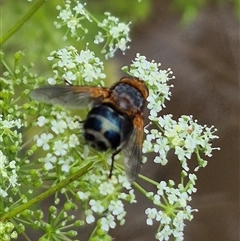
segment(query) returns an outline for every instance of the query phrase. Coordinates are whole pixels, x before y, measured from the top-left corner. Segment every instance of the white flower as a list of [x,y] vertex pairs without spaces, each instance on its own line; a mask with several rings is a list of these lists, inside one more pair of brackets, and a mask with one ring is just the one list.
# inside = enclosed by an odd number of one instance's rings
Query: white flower
[[68,144],[64,143],[62,140],[59,140],[55,141],[53,146],[53,150],[55,154],[55,155],[60,156],[64,156],[67,152]]
[[126,175],[118,175],[118,179],[119,183],[121,183],[124,188],[128,190],[131,189],[131,182],[130,184],[129,180]]
[[12,169],[16,169],[16,161],[10,161],[9,163],[9,167]]
[[95,75],[94,66],[93,68],[92,64],[86,63],[85,62],[84,67],[83,77],[86,82],[91,82],[94,78],[95,80]]
[[165,212],[159,211],[158,213],[159,217],[158,215],[158,220],[156,221],[160,221],[161,219],[161,224],[168,225],[170,224],[172,220],[171,219]]
[[[18,176],[16,172],[16,161],[13,160],[9,162],[6,155],[0,150],[0,173],[1,181],[0,196],[4,197],[8,196],[7,191],[10,186],[14,187],[20,185],[17,181]],[[5,186],[5,190],[3,189]]]
[[196,184],[195,183],[196,179],[197,181],[197,176],[194,174],[189,174],[189,180],[193,182],[192,183]]
[[162,116],[159,118],[158,119],[158,124],[163,128],[167,130],[167,129],[171,129],[174,124],[176,124],[176,121],[172,119],[172,115],[170,114]]
[[77,194],[82,201],[84,201],[88,199],[91,193],[87,191],[87,192],[78,191]]
[[102,205],[100,200],[97,200],[97,201],[93,199],[91,199],[89,203],[91,207],[91,208],[94,212],[99,213],[101,214],[104,210],[104,206]]
[[99,33],[95,36],[94,43],[97,44],[104,42],[103,34],[101,32],[97,32]]
[[101,220],[101,229],[107,232],[108,232],[110,228],[113,229],[116,227],[116,224],[114,220],[114,216],[110,214],[105,218],[104,216]]
[[158,163],[159,163],[164,166],[165,165],[168,163],[168,159],[167,159],[165,155],[165,157],[157,156],[153,159],[153,162]]
[[128,34],[130,30],[129,26],[123,23],[118,23],[118,24],[117,28],[118,26],[118,31],[122,33],[124,35],[128,35]]
[[[89,21],[91,22],[92,20],[88,13],[87,12],[84,7],[86,4],[87,3],[83,4],[79,3],[72,9],[75,10],[76,13],[83,16]],[[79,21],[81,18],[80,16]]]
[[72,34],[75,34],[77,27],[78,23],[78,20],[74,18],[70,19],[67,23],[67,26],[70,30]]
[[23,125],[21,119],[16,119],[15,121],[15,125],[19,130]]
[[101,194],[105,196],[105,195],[109,195],[113,194],[115,189],[113,184],[109,182],[103,182],[99,185],[98,189]]
[[82,15],[86,14],[85,13],[84,5],[87,5],[85,4],[78,3],[73,9],[73,10],[77,11],[75,12]]
[[163,138],[159,138],[156,140],[156,144],[154,146],[154,151],[155,153],[159,153],[161,156],[166,157],[167,152],[170,150],[169,141],[166,137],[161,137]]
[[189,150],[189,152],[193,152],[195,149],[197,145],[197,141],[196,138],[193,137],[195,136],[187,135],[185,140],[184,143],[185,148]]
[[10,115],[5,118],[8,118],[4,120],[3,118],[2,120],[2,116],[1,114],[0,123],[0,129],[4,130],[3,131],[3,132],[7,130],[8,131],[13,128],[16,127],[19,129],[20,129],[23,124],[22,124],[20,119],[17,119],[11,120],[12,117]]
[[120,34],[120,30],[121,31],[118,27],[119,26],[113,26],[109,31],[109,32],[112,36],[114,38],[118,38]]
[[74,160],[72,156],[69,156],[65,158],[61,158],[58,163],[59,164],[63,165],[61,166],[61,170],[64,172],[69,172],[71,164],[75,161]]
[[129,202],[132,203],[136,203],[137,201],[136,202],[136,197],[134,193],[134,192],[133,188],[131,191],[130,189],[129,196],[130,194],[130,198]]
[[67,127],[67,123],[63,120],[57,120],[59,121],[53,120],[51,122],[51,128],[54,133],[59,134],[64,132]]
[[39,116],[37,120],[37,124],[40,128],[41,127],[48,123],[48,119],[43,116]]
[[80,144],[79,139],[75,134],[71,134],[69,137],[69,142],[68,143],[69,147],[73,148],[74,147],[78,146]]
[[56,83],[56,79],[52,78],[48,78],[47,81],[49,85],[55,85]]
[[145,153],[150,152],[151,151],[153,146],[152,142],[146,139],[145,139],[143,143],[142,152]]
[[156,205],[160,205],[161,203],[161,197],[157,194],[156,193],[153,197],[153,203]]
[[16,170],[12,170],[10,174],[9,172],[9,184],[13,187],[14,187],[18,185],[21,185],[17,183],[17,177]]
[[54,156],[50,153],[49,152],[45,158],[43,158],[43,162],[45,163],[44,166],[46,170],[51,170],[54,166],[56,162],[57,158],[58,157]]
[[7,158],[6,157],[0,149],[0,171],[2,171],[4,169],[7,162]]
[[69,81],[73,81],[76,80],[76,76],[72,71],[68,71],[64,74],[63,75],[62,77],[67,80]]
[[86,218],[86,222],[89,224],[93,223],[95,221],[95,217],[91,214],[93,213],[91,209],[89,209],[85,211]]
[[79,116],[75,116],[73,117],[66,117],[66,121],[69,129],[72,130],[77,129],[77,131],[80,127],[80,124],[78,123],[82,120],[81,119]]
[[165,181],[161,181],[157,186],[158,190],[157,192],[161,197],[164,193],[164,191],[168,191],[169,188],[168,187],[166,182]]
[[4,198],[9,195],[8,194],[8,193],[0,187],[0,196],[2,196]]
[[95,57],[94,56],[94,52],[91,51],[87,49],[88,50],[83,50],[79,52],[81,53],[76,53],[75,59],[76,63],[81,64],[85,63],[86,65],[91,59],[92,61]]
[[166,225],[161,231],[156,234],[156,239],[160,240],[158,241],[169,240],[169,238],[172,233],[172,231],[169,225]]
[[117,201],[111,200],[109,205],[108,209],[112,214],[116,216],[116,215],[120,215],[123,211],[124,213],[124,206],[121,200],[115,200]]
[[185,160],[185,152],[183,148],[178,146],[176,146],[175,149],[175,154],[179,157],[177,158],[181,161]]
[[153,220],[156,219],[157,215],[158,217],[158,212],[156,208],[147,208],[145,211],[145,215],[146,213],[148,217],[146,221],[147,225],[153,225]]
[[43,150],[49,150],[50,147],[48,143],[49,143],[49,139],[50,141],[53,137],[54,136],[50,133],[46,134],[48,133],[42,133],[40,136],[40,138],[38,135],[34,136],[34,139],[38,140],[37,141],[37,143],[36,143],[38,147],[41,147],[42,145]]
[[65,22],[69,20],[73,15],[71,11],[69,10],[64,10],[66,9],[62,10],[61,11],[58,18],[60,18]]

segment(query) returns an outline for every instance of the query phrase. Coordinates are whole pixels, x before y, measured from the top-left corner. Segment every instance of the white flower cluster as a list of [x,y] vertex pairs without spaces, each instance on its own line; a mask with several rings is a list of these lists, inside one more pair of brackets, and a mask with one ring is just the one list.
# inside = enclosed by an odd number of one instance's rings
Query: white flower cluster
[[[132,203],[136,202],[134,193],[128,180],[127,177],[120,174],[116,174],[111,177],[111,180],[108,180],[109,171],[101,170],[98,169],[93,171],[95,172],[90,172],[85,175],[82,181],[88,184],[84,190],[77,193],[80,200],[85,203],[88,203],[89,208],[85,210],[86,220],[88,224],[95,222],[96,218],[96,215],[100,216],[104,215],[104,217],[100,218],[99,222],[101,230],[103,230],[106,232],[116,227],[116,221],[118,221],[121,225],[124,224],[125,220],[124,218],[126,214],[124,207],[123,201],[127,200],[128,202]],[[123,193],[121,189],[119,189],[119,185],[125,188],[128,193]],[[98,172],[98,175],[94,174]]]
[[168,84],[168,81],[175,78],[172,74],[172,70],[159,70],[160,64],[153,61],[147,61],[146,57],[139,54],[137,54],[135,59],[130,66],[125,66],[121,69],[127,73],[142,80],[144,80],[149,90],[149,96],[147,99],[148,104],[147,107],[150,111],[149,119],[157,126],[157,129],[153,129],[149,130],[145,127],[146,139],[143,144],[143,153],[153,152],[157,154],[154,160],[154,162],[164,165],[167,163],[167,154],[170,149],[175,149],[175,153],[180,161],[183,167],[187,172],[189,169],[186,160],[191,158],[193,153],[197,154],[199,167],[206,166],[207,162],[200,158],[200,152],[203,152],[205,155],[210,157],[213,150],[219,148],[212,148],[212,140],[213,140],[219,137],[213,134],[216,132],[216,128],[199,125],[196,120],[194,121],[192,116],[182,116],[176,121],[172,119],[172,115],[166,115],[162,117],[159,117],[159,113],[165,105],[164,101],[170,99],[171,94],[170,89],[173,86]]
[[[80,119],[77,116],[71,117],[68,112],[58,111],[52,110],[51,115],[52,119],[48,119],[43,116],[39,116],[37,122],[36,121],[37,126],[42,127],[46,129],[51,129],[52,133],[44,132],[39,135],[35,135],[34,138],[37,146],[42,148],[48,154],[41,160],[44,162],[44,166],[46,170],[50,170],[54,168],[56,164],[61,166],[61,171],[65,172],[69,172],[71,166],[75,161],[72,155],[68,155],[73,149],[80,146],[79,137],[74,133],[80,133],[80,125],[78,121]],[[82,145],[83,150],[81,156],[84,160],[87,156],[89,151],[88,146]],[[49,152],[50,148],[53,151]]]
[[[212,140],[219,138],[214,134],[217,130],[213,126],[209,127],[200,125],[192,116],[181,116],[177,121],[172,119],[172,115],[167,115],[160,117],[160,112],[164,106],[164,101],[170,99],[171,94],[170,89],[173,86],[168,84],[168,81],[175,78],[170,69],[166,70],[159,70],[160,64],[147,61],[145,56],[138,55],[129,67],[126,66],[122,68],[125,72],[144,81],[149,89],[149,96],[147,99],[148,104],[147,107],[150,111],[149,118],[151,122],[145,127],[146,138],[143,143],[143,153],[153,153],[156,155],[153,162],[165,165],[168,163],[167,156],[168,152],[173,148],[183,168],[181,182],[175,189],[173,181],[169,181],[168,186],[166,182],[161,182],[157,187],[158,189],[156,194],[148,192],[148,196],[152,201],[156,208],[148,208],[146,211],[147,217],[147,224],[152,225],[154,220],[160,222],[156,238],[159,240],[168,240],[171,235],[176,240],[183,240],[184,219],[191,220],[193,216],[191,214],[194,210],[187,204],[191,199],[191,193],[196,192],[195,183],[196,178],[195,174],[186,173],[190,171],[188,165],[187,160],[191,159],[193,153],[195,153],[198,162],[194,171],[196,171],[201,167],[207,166],[207,161],[203,160],[200,155],[202,153],[210,158],[214,149],[220,149],[212,147]],[[185,186],[183,181],[184,177],[188,177],[188,181]],[[149,126],[154,126],[150,131]]]
[[[71,33],[71,37],[76,37],[78,41],[79,40],[84,36],[80,37],[81,35],[79,32],[80,29],[85,35],[88,31],[88,30],[82,26],[81,21],[85,20],[92,21],[91,18],[87,12],[84,7],[87,4],[82,4],[77,1],[77,2],[76,6],[72,8],[71,3],[72,2],[68,0],[66,1],[65,2],[65,9],[62,9],[61,6],[57,6],[57,10],[61,11],[60,12],[57,18],[61,20],[60,22],[54,22],[54,24],[57,28],[61,28],[61,27],[66,25],[68,29],[69,29]],[[66,39],[67,38],[65,34],[64,39]]]
[[[146,223],[152,226],[154,221],[160,222],[158,230],[156,234],[156,238],[160,241],[164,240],[168,240],[170,236],[174,237],[174,240],[179,241],[183,241],[184,220],[191,220],[193,217],[192,212],[197,211],[196,209],[192,209],[187,203],[191,200],[191,194],[196,192],[195,186],[195,182],[197,178],[195,174],[190,174],[188,183],[184,186],[183,184],[179,184],[177,188],[174,187],[175,184],[171,179],[168,184],[164,181],[161,181],[157,186],[157,194],[149,193],[146,195],[153,200],[153,203],[160,209],[154,208],[147,208],[145,211],[147,218]],[[186,177],[187,173],[183,171]]]
[[[55,75],[54,78],[49,78],[48,80],[49,84],[53,85],[56,84],[56,80],[64,78],[70,83],[77,80],[79,85],[80,84],[88,82],[93,82],[96,84],[103,83],[100,81],[106,77],[106,76],[103,72],[104,67],[103,64],[98,57],[96,57],[92,51],[88,50],[83,50],[78,53],[77,49],[72,46],[61,49],[57,51],[53,51],[47,59],[51,61],[57,58],[58,62],[53,65],[53,69],[58,69],[54,71]],[[63,73],[59,73],[60,69]]]
[[15,160],[8,161],[7,156],[6,157],[0,149],[0,189],[0,196],[4,198],[4,197],[8,196],[7,190],[11,187],[16,187],[14,186],[20,185],[17,181],[17,174],[16,169],[17,171],[16,162]]
[[[0,153],[0,197],[4,197],[8,196],[8,189],[15,186],[20,185],[17,181],[17,172],[16,159],[9,160],[10,155],[4,153],[12,153],[9,150],[11,147],[17,150],[19,148],[22,141],[22,135],[16,130],[21,128],[22,124],[20,119],[17,119],[13,120],[9,114],[8,119],[4,119],[2,114],[1,116],[0,114],[0,144],[1,148]],[[12,158],[16,158],[16,155],[15,157]]]
[[[101,23],[85,9],[85,4],[81,4],[78,0],[73,8],[71,5],[71,1],[66,0],[65,4],[65,8],[63,10],[60,5],[57,8],[60,12],[57,18],[61,21],[57,22],[54,22],[54,24],[57,28],[61,28],[62,26],[66,26],[70,30],[71,36],[76,38],[76,40],[81,40],[88,31],[87,27],[84,27],[83,22],[85,20],[96,23],[96,28],[100,29],[94,39],[93,43],[96,44],[105,43],[101,53],[105,53],[105,58],[113,57],[115,52],[119,49],[124,53],[129,47],[127,45],[130,41],[129,34],[130,30],[128,24],[121,23],[118,18],[110,15],[110,13],[105,13],[106,17]],[[67,39],[67,32],[63,39]]]
[[141,56],[138,52],[135,59],[132,64],[128,67],[129,66],[125,66],[121,69],[130,75],[138,78],[145,81],[149,89],[149,95],[147,99],[148,104],[147,107],[150,111],[149,119],[156,117],[163,107],[165,107],[164,100],[170,100],[171,93],[170,89],[174,85],[168,85],[168,81],[174,79],[174,76],[169,77],[172,73],[171,69],[165,70],[160,70],[159,68],[161,64],[154,61],[148,62],[145,56]]
[[106,11],[105,15],[108,17],[105,19],[100,23],[98,23],[98,28],[99,26],[102,30],[103,31],[99,31],[97,35],[95,37],[94,43],[97,44],[104,42],[104,38],[107,38],[106,41],[108,44],[108,51],[105,47],[101,52],[106,54],[105,56],[106,58],[113,57],[115,52],[119,49],[123,52],[124,52],[129,48],[127,45],[129,41],[130,43],[129,33],[130,31],[129,26],[123,23],[120,23],[118,18],[111,16],[109,12],[108,14]]
[[145,129],[146,138],[143,144],[143,153],[153,152],[158,155],[154,158],[154,163],[160,163],[165,166],[167,162],[167,154],[170,149],[174,149],[177,156],[184,170],[189,171],[189,168],[187,164],[187,160],[191,159],[193,153],[196,153],[198,160],[198,167],[194,170],[196,171],[199,167],[203,167],[207,165],[207,162],[200,158],[200,152],[204,153],[205,155],[211,157],[213,149],[220,149],[218,148],[212,148],[212,140],[216,139],[219,137],[213,134],[218,130],[212,126],[208,128],[206,125],[202,126],[198,124],[196,120],[194,121],[192,116],[181,116],[177,121],[172,119],[172,115],[165,115],[165,116],[153,119],[153,123],[159,127],[159,129],[153,129],[149,130]]

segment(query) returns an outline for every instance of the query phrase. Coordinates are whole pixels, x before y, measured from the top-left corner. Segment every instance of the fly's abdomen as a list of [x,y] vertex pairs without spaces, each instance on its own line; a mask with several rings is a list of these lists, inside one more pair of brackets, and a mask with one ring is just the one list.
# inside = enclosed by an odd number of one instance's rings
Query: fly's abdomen
[[115,109],[108,105],[103,104],[98,106],[93,107],[91,111],[90,111],[84,124],[84,137],[87,143],[91,145],[94,148],[101,151],[105,151],[108,149],[115,149],[121,145],[128,137],[132,133],[133,128],[131,120],[127,116],[123,115],[115,110]]

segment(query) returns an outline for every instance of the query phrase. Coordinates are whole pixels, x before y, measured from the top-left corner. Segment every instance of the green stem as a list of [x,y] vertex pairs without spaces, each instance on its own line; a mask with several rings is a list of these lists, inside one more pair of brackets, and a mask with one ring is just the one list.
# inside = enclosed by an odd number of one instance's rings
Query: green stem
[[92,232],[88,240],[92,240],[90,239],[93,238],[93,237],[97,231],[99,227],[98,226],[97,224],[96,224],[93,231]]
[[4,215],[0,218],[0,220],[4,222],[5,221],[10,219],[14,217],[18,214],[29,208],[31,206],[39,202],[40,202],[53,194],[70,183],[74,181],[86,173],[91,169],[92,169],[96,162],[93,163],[92,161],[90,162],[86,162],[81,168],[81,169],[71,175],[67,178],[60,182],[56,185],[52,187],[46,191],[42,193],[36,197],[32,199],[26,203],[19,206]]
[[144,195],[146,196],[148,192],[137,183],[135,182],[134,181],[132,185],[139,191]]
[[9,67],[3,59],[1,59],[2,66],[4,66],[11,76],[13,76],[13,72],[12,71],[10,67],[9,69]]
[[157,186],[159,183],[143,175],[139,174],[139,177],[143,180],[148,182],[149,183],[155,185],[153,186]]
[[46,0],[39,0],[18,22],[4,35],[2,36],[4,37],[0,38],[0,45],[1,45],[8,39],[16,32],[17,32],[24,23],[37,11]]

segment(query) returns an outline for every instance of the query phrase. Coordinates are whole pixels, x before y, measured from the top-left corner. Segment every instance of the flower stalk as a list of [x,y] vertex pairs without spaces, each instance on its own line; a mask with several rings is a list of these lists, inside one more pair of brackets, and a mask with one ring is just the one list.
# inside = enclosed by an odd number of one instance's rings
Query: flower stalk
[[1,217],[0,216],[0,221],[4,222],[9,220],[19,214],[25,210],[29,209],[32,206],[37,203],[39,203],[63,188],[64,187],[81,177],[92,169],[96,163],[91,162],[87,162],[83,164],[79,170],[72,174],[71,175],[54,186],[50,187],[49,189],[25,203],[13,209],[14,210],[9,211]]
[[5,42],[15,33],[28,21],[31,17],[46,1],[47,0],[38,0],[28,12],[18,21],[16,23],[9,31],[0,38],[0,47]]

